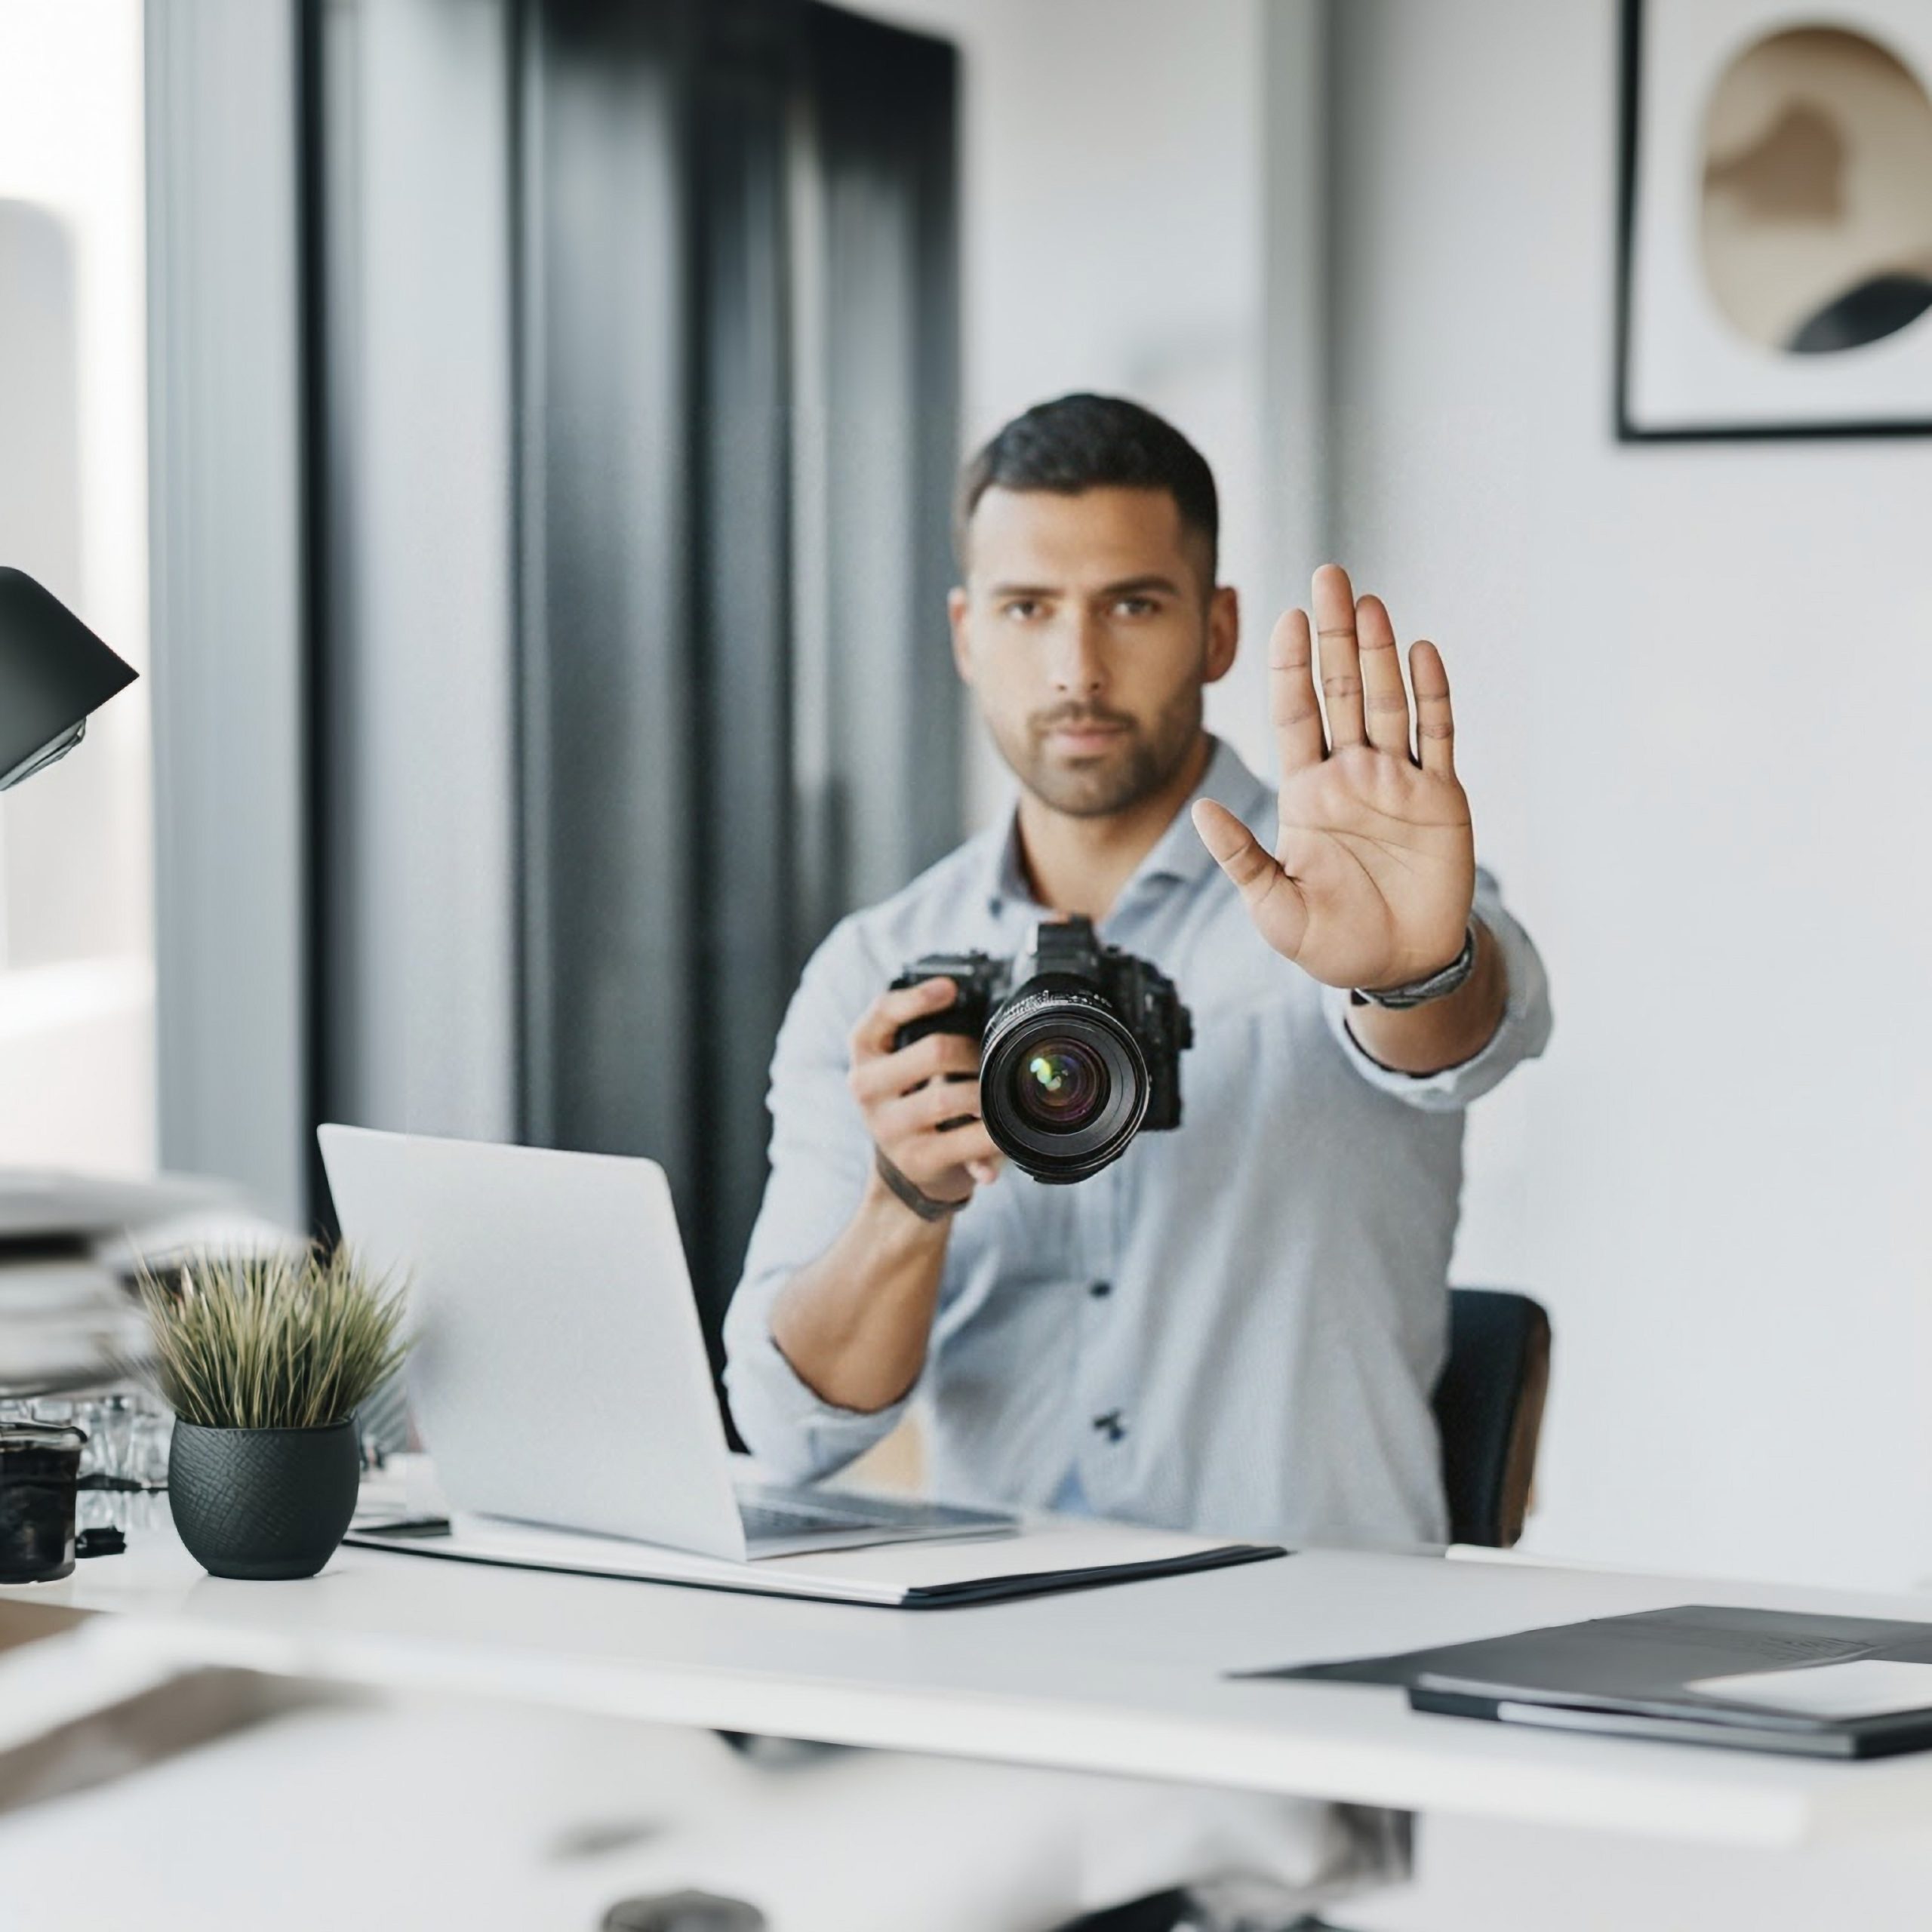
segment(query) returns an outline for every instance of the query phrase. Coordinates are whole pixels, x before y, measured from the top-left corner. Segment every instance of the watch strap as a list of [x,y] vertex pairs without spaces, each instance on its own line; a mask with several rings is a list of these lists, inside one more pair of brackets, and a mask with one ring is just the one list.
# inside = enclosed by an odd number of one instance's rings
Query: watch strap
[[1473,973],[1477,950],[1476,923],[1472,915],[1467,924],[1463,946],[1450,964],[1423,978],[1400,986],[1375,990],[1352,989],[1349,999],[1352,1006],[1372,1005],[1389,1010],[1408,1010],[1447,996],[1460,989]]

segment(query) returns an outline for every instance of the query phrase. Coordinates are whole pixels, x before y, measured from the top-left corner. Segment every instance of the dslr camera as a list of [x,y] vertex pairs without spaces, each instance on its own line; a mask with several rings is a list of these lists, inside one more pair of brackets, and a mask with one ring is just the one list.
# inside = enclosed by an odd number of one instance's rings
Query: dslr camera
[[901,1026],[894,1042],[900,1048],[932,1032],[952,1032],[980,1041],[982,1114],[992,1140],[1018,1166],[1044,1183],[1071,1183],[1091,1176],[1118,1158],[1140,1129],[1174,1129],[1181,1122],[1179,1055],[1192,1043],[1192,1018],[1170,980],[1149,962],[1097,941],[1091,920],[1075,917],[1038,923],[1027,948],[1010,962],[980,952],[929,955],[910,964],[892,984],[897,990],[938,976],[952,978],[958,991],[952,1005]]

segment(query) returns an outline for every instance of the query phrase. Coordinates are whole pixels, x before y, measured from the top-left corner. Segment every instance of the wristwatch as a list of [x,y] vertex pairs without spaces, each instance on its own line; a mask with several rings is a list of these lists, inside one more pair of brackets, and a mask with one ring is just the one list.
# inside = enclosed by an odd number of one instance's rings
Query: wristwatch
[[1387,1010],[1400,1011],[1411,1009],[1454,993],[1466,983],[1473,971],[1477,951],[1476,923],[1472,915],[1467,923],[1464,943],[1455,958],[1447,966],[1423,978],[1400,986],[1377,990],[1353,989],[1349,995],[1351,1006],[1371,1005]]

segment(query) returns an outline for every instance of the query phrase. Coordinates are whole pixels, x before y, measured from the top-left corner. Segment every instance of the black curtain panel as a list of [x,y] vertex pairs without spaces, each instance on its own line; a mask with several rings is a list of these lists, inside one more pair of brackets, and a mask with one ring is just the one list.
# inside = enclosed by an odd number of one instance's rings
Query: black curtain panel
[[715,1338],[765,1179],[764,1085],[773,1039],[802,962],[834,918],[860,900],[894,888],[958,836],[961,712],[945,646],[946,506],[956,451],[955,57],[943,44],[796,0],[528,1],[515,32],[520,161],[517,192],[521,1131],[534,1142],[654,1155],[670,1170],[708,1331]]

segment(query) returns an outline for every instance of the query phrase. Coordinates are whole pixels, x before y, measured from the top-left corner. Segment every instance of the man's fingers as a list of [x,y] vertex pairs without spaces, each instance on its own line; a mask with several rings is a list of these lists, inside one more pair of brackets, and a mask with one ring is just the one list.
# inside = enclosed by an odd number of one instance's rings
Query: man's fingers
[[882,1137],[877,1142],[900,1171],[928,1192],[937,1187],[950,1198],[955,1192],[957,1177],[962,1174],[977,1183],[976,1168],[986,1168],[996,1175],[1003,1159],[981,1121],[976,1118],[955,1128],[941,1131],[922,1131],[889,1140]]
[[1312,635],[1307,614],[1297,608],[1284,614],[1275,623],[1269,646],[1269,691],[1271,721],[1275,728],[1282,774],[1321,761],[1326,748],[1321,715],[1314,685]]
[[912,987],[892,990],[881,995],[859,1020],[850,1041],[854,1054],[890,1054],[898,1029],[912,1020],[944,1009],[953,1003],[958,989],[952,980],[942,976],[925,980]]
[[994,1145],[983,1122],[974,1122],[971,1125],[949,1130],[936,1137],[940,1145],[946,1149],[949,1157],[962,1164],[977,1186],[987,1185],[998,1178],[1006,1164],[1006,1155]]
[[1192,809],[1192,822],[1204,845],[1248,900],[1265,894],[1280,871],[1274,860],[1237,816],[1214,800],[1197,799]]
[[977,1083],[940,1081],[887,1102],[873,1109],[869,1122],[875,1137],[883,1146],[930,1132],[954,1122],[977,1121],[980,1116],[980,1102]]
[[977,1166],[995,1174],[1004,1166],[1004,1158],[992,1139],[983,1121],[977,1118],[961,1125],[937,1131],[929,1137],[931,1144],[941,1152],[946,1161],[970,1169]]
[[1451,691],[1446,670],[1438,649],[1432,641],[1422,639],[1412,646],[1410,655],[1411,675],[1416,695],[1417,758],[1424,771],[1441,777],[1453,777],[1454,728]]
[[958,1034],[937,1032],[928,1035],[900,1051],[864,1055],[854,1061],[848,1081],[850,1090],[863,1106],[904,1094],[933,1079],[954,1075],[975,1075],[978,1068],[980,1053],[978,1041]]
[[1237,817],[1214,801],[1204,798],[1195,802],[1192,814],[1197,831],[1223,870],[1241,893],[1253,921],[1269,945],[1289,958],[1295,957],[1306,925],[1306,909],[1301,890]]
[[1409,704],[1394,627],[1381,598],[1370,594],[1360,598],[1355,606],[1359,663],[1366,730],[1369,743],[1377,749],[1406,758],[1411,755],[1411,736]]
[[1366,741],[1361,664],[1353,591],[1347,572],[1337,565],[1327,564],[1316,571],[1313,580],[1314,620],[1318,636],[1321,687],[1327,715],[1328,742],[1337,752]]

